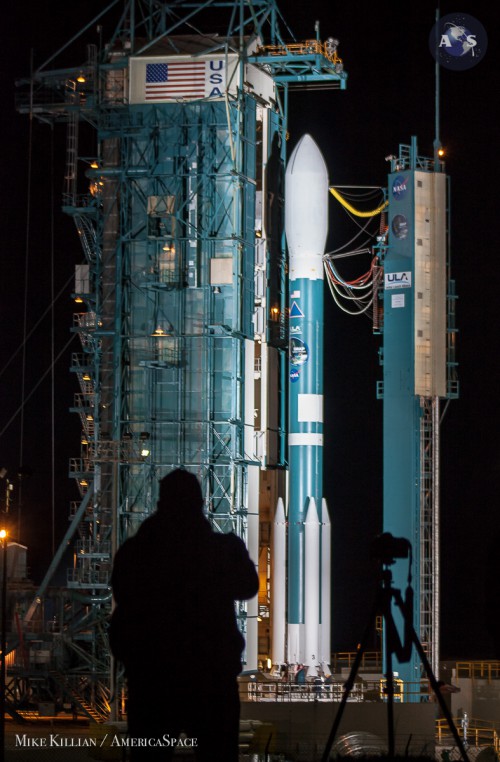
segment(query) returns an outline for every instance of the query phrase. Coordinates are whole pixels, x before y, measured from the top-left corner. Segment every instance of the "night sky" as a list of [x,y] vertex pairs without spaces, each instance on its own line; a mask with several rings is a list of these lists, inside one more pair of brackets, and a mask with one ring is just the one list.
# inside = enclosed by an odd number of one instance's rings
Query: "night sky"
[[[70,352],[79,350],[76,337],[67,348],[74,305],[70,297],[74,267],[83,258],[73,223],[59,210],[64,171],[64,128],[33,123],[31,138],[28,118],[15,113],[15,78],[29,74],[31,48],[37,67],[106,5],[94,0],[78,5],[78,14],[62,1],[30,2],[8,9],[3,45],[1,131],[3,149],[0,302],[0,460],[15,485],[11,516],[17,528],[20,490],[16,474],[20,462],[31,474],[22,478],[21,541],[29,546],[29,563],[35,580],[39,582],[52,553],[51,399],[55,399],[55,546],[67,527],[70,500],[78,498],[75,486],[67,477],[69,456],[78,456],[80,426],[77,416],[68,412],[78,382],[68,371]],[[441,140],[446,149],[446,168],[451,177],[452,268],[459,296],[457,311],[460,400],[450,402],[442,428],[442,658],[486,658],[495,655],[485,625],[487,608],[500,603],[500,582],[486,577],[485,558],[494,541],[500,553],[499,497],[500,463],[499,352],[496,345],[499,325],[495,263],[498,249],[496,180],[499,176],[497,102],[499,12],[492,3],[474,2],[473,7],[441,3],[441,15],[457,10],[469,12],[483,23],[490,41],[486,58],[468,72],[441,71]],[[336,37],[349,79],[345,92],[293,93],[290,97],[289,154],[302,134],[309,131],[323,151],[332,184],[385,185],[389,166],[383,159],[416,134],[420,153],[431,157],[434,132],[434,63],[427,44],[435,13],[433,2],[371,4],[289,0],[279,5],[297,39],[314,38],[314,20],[320,19],[321,38]],[[374,569],[369,559],[369,543],[382,527],[382,403],[376,400],[375,387],[383,372],[377,363],[381,338],[373,336],[368,318],[350,318],[339,312],[328,294],[325,328],[326,447],[325,451],[326,493],[333,519],[334,613],[333,649],[352,649],[358,641],[368,616],[374,592]],[[328,250],[343,245],[356,232],[338,204],[331,199]],[[52,353],[62,355],[25,405],[22,458],[20,436],[21,377],[25,292],[27,329],[25,398],[50,367]],[[346,265],[345,276],[365,272],[367,261]],[[30,138],[33,157],[31,194],[27,188]],[[50,313],[52,267],[54,272],[55,311]],[[113,25],[104,23],[103,39],[111,34]],[[4,483],[0,482],[0,502],[4,508]],[[72,63],[85,58],[83,45]],[[98,42],[93,28],[85,41]],[[26,252],[29,276],[25,283]]]

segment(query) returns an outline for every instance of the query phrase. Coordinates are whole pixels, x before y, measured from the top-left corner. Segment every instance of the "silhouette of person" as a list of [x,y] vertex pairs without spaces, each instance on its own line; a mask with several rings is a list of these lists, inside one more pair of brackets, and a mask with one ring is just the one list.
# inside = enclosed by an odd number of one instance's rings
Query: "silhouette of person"
[[235,535],[214,532],[202,511],[203,500],[200,485],[195,476],[178,468],[161,480],[157,511],[143,522],[136,535],[124,542],[115,555],[111,581],[116,605],[111,619],[110,642],[113,655],[124,664],[128,685],[128,733],[132,760],[170,759],[180,733],[188,735],[180,744],[192,747],[197,759],[206,762],[238,762],[239,704],[237,678],[240,671],[244,640],[237,627],[234,602],[256,596],[259,582],[255,567],[242,540]]

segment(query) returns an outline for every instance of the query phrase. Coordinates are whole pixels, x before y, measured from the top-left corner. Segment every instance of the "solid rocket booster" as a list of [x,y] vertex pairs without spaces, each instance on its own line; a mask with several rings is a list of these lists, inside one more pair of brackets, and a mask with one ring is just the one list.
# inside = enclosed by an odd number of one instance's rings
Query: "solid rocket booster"
[[321,533],[321,618],[320,641],[320,658],[322,667],[324,672],[329,671],[331,655],[331,524],[326,500],[323,497],[321,521],[322,522]]
[[305,571],[304,634],[305,654],[304,663],[309,666],[308,674],[316,676],[319,663],[320,616],[320,597],[319,592],[321,588],[319,556],[318,550],[320,543],[320,524],[315,499],[311,497],[306,514],[305,523]]
[[286,636],[286,520],[283,500],[279,497],[277,505],[273,529],[273,547],[272,588],[273,592],[272,601],[273,610],[272,647],[272,664],[286,664],[286,658],[285,650]]
[[[288,535],[288,661],[311,664],[319,658],[322,613],[321,582],[326,573],[329,578],[330,559],[322,558],[322,546],[329,552],[329,545],[321,539],[330,526],[321,526],[317,508],[322,512],[323,446],[323,258],[328,228],[328,173],[322,154],[313,139],[307,134],[301,138],[291,155],[286,172],[285,223],[289,254],[289,277],[290,289],[289,322],[290,337],[289,350],[289,478]],[[307,511],[311,523],[316,522],[318,533],[305,527]],[[320,580],[315,591],[309,579]],[[311,616],[317,631],[313,636]],[[308,653],[314,645],[315,653]]]

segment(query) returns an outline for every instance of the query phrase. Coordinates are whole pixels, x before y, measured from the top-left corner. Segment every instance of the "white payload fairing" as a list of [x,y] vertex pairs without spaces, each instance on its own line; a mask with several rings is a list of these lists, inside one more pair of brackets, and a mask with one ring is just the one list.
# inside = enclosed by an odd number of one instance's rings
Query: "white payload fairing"
[[[299,663],[309,666],[309,674],[315,675],[320,665],[328,666],[330,659],[330,522],[323,492],[323,258],[328,228],[328,173],[322,154],[310,135],[304,135],[295,148],[288,163],[285,185],[285,222],[289,256],[290,301],[289,306],[289,488],[287,517],[288,551],[285,570],[281,561],[283,535],[282,506],[278,505],[274,529],[274,544],[275,572],[273,598],[278,602],[273,607],[273,663]],[[288,589],[288,604],[286,614],[286,629],[283,619],[282,596],[286,585]]]

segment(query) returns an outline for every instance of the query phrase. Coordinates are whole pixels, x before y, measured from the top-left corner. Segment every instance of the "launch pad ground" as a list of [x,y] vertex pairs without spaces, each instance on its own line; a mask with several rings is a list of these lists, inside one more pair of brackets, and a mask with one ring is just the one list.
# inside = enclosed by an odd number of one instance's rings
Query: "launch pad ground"
[[[240,727],[240,762],[320,762],[339,704],[337,696],[314,692],[314,683],[302,686],[284,684],[270,679],[261,682],[261,689],[251,686],[251,675],[240,677],[241,718]],[[127,760],[128,748],[120,744],[126,737],[126,722],[97,724],[80,715],[76,721],[70,712],[45,717],[34,710],[23,723],[7,718],[6,729],[5,760],[14,762],[100,760]],[[500,757],[499,727],[500,689],[497,667],[491,680],[492,665],[481,665],[480,678],[463,677],[464,665],[454,666],[453,675],[448,665],[443,668],[444,673],[449,673],[460,690],[450,695],[454,720],[461,738],[464,732],[460,719],[466,710],[469,720],[467,734],[469,762],[497,762]],[[440,762],[459,762],[461,756],[444,720],[437,720],[439,707],[434,701],[424,700],[419,703],[394,703],[395,753],[412,761],[430,759]],[[386,701],[372,699],[366,692],[347,704],[331,755],[355,756],[356,747],[365,760],[385,758],[388,721]],[[174,758],[187,762],[194,759],[190,748],[177,750]]]
[[[241,718],[265,723],[274,731],[270,751],[282,752],[287,758],[298,760],[319,760],[328,738],[339,704],[320,700],[303,703],[294,701],[279,703],[257,702],[241,702]],[[421,704],[408,704],[394,704],[395,749],[397,754],[413,756],[434,758],[436,705],[431,703]],[[376,740],[379,755],[384,754],[385,748],[384,742],[387,734],[387,707],[386,703],[356,702],[347,704],[338,733],[337,738],[351,734],[365,734],[367,738]],[[366,753],[372,752],[367,748]]]
[[[129,758],[128,749],[120,744],[126,737],[126,723],[107,724],[99,725],[83,720],[62,719],[58,717],[46,717],[25,723],[6,721],[4,762],[50,762],[60,760],[66,762],[81,762],[91,760],[116,761],[126,762]],[[238,762],[290,762],[283,754],[249,753],[247,740],[250,736],[246,727],[249,723],[243,723],[240,738],[241,751]],[[194,762],[195,756],[191,749],[177,749],[173,759],[185,762]]]
[[[127,748],[120,745],[118,739],[125,739],[126,723],[96,725],[82,718],[76,721],[69,717],[44,717],[24,723],[7,720],[6,725],[5,750],[5,762],[39,762],[57,760],[68,762],[88,760],[121,760],[125,762],[129,758]],[[275,716],[262,722],[243,720],[240,727],[240,762],[319,762],[323,751],[325,726],[331,722],[334,705],[330,704],[328,712],[321,711],[318,707],[295,704]],[[396,729],[400,744],[410,742],[409,751],[405,753],[404,748],[394,759],[415,762],[447,761],[460,762],[460,752],[451,744],[434,745],[434,736],[428,745],[424,740],[426,729],[430,728],[429,712],[424,710],[419,719],[425,723],[415,727],[413,733],[408,737],[408,725],[419,713],[410,711],[396,712]],[[386,757],[383,746],[386,727],[384,714],[382,726],[377,728],[378,735],[358,730],[380,720],[377,712],[369,719],[370,712],[355,712],[348,717],[343,730],[343,756],[348,756],[350,747],[351,756],[360,756],[354,753],[356,744],[365,744],[366,752],[361,758],[366,762],[372,759],[382,762]],[[479,758],[483,762],[498,762],[493,747],[471,746],[466,749],[471,762]],[[190,749],[179,749],[174,756],[174,760],[194,761],[195,757]],[[357,732],[344,733],[345,727],[352,727],[354,722],[358,728]],[[380,753],[376,753],[373,743],[377,736],[380,742]],[[261,729],[255,744],[255,726]],[[269,711],[268,704],[261,707]],[[337,755],[339,747],[333,749]]]

